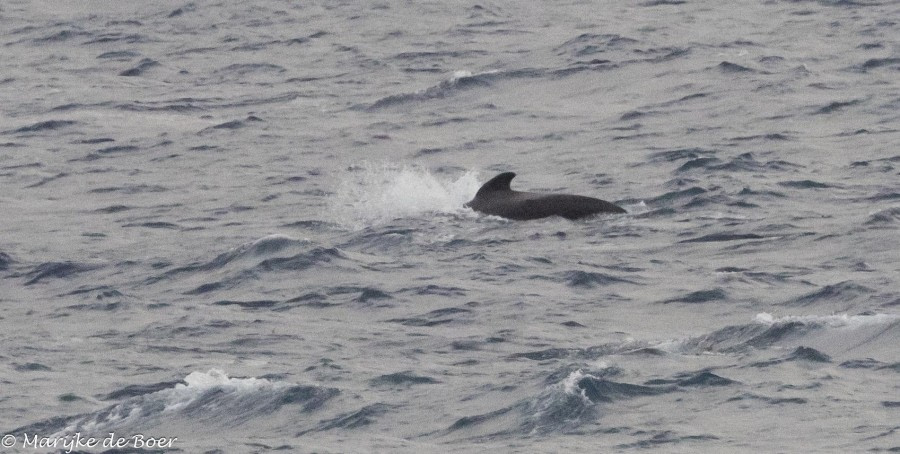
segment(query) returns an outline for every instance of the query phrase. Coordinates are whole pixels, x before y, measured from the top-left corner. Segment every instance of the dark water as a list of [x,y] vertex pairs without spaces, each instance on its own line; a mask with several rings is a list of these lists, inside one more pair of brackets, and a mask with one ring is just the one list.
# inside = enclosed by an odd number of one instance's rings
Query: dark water
[[[799,1],[730,4],[682,1],[541,3],[269,2],[91,2],[5,1],[0,7],[0,354],[0,435],[11,434],[11,452],[60,452],[79,435],[125,440],[119,448],[74,446],[79,452],[632,452],[887,452],[900,450],[900,247],[900,28],[897,2]],[[501,171],[516,171],[515,189],[590,195],[617,202],[630,213],[572,222],[558,218],[513,223],[462,208],[486,179]],[[146,439],[178,438],[159,450]]]

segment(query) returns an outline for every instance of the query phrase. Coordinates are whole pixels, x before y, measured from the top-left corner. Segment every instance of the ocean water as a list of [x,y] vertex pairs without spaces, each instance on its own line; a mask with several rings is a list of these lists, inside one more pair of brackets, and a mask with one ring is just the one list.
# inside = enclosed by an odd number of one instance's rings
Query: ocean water
[[[346,453],[351,452],[897,452],[900,439],[900,3],[889,1],[404,2],[400,1],[80,2],[5,0],[0,4],[0,431],[4,452]],[[582,220],[506,221],[462,208],[482,183],[500,171],[515,171],[514,189],[582,194],[617,202],[629,213]]]

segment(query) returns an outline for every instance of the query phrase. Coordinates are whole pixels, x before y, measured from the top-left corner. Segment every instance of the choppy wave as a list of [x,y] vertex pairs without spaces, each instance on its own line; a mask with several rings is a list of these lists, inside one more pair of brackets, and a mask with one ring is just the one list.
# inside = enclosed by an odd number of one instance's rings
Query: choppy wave
[[534,397],[523,400],[511,406],[484,414],[464,417],[458,420],[447,429],[447,434],[485,439],[495,439],[521,434],[533,436],[545,436],[562,433],[603,433],[607,430],[596,425],[600,419],[615,419],[613,404],[636,399],[651,399],[655,396],[673,393],[698,392],[707,387],[727,387],[740,383],[707,371],[681,373],[671,378],[650,380],[642,384],[629,383],[622,377],[623,371],[616,367],[605,366],[588,369],[567,366],[555,372],[552,377],[559,380],[549,384]]
[[[131,433],[146,433],[160,430],[177,431],[183,438],[199,431],[213,432],[241,426],[262,418],[266,418],[286,407],[296,407],[298,411],[305,413],[314,412],[340,393],[335,388],[301,385],[261,378],[231,378],[219,369],[206,372],[194,372],[185,377],[183,382],[156,391],[153,387],[140,390],[145,394],[137,394],[132,387],[126,392],[111,393],[108,397],[130,396],[117,403],[95,412],[47,420],[13,430],[14,434],[35,433],[52,438],[64,437],[79,433],[85,436],[103,436],[110,432]],[[184,432],[189,427],[190,432]]]
[[755,323],[730,326],[703,336],[684,341],[664,344],[659,346],[671,351],[688,352],[717,352],[734,353],[755,349],[788,348],[803,346],[813,347],[826,352],[833,348],[839,348],[842,352],[849,348],[856,348],[860,346],[848,343],[851,339],[865,339],[870,336],[865,342],[871,342],[873,351],[880,349],[895,336],[900,335],[900,315],[883,313],[859,315],[844,314],[824,316],[809,315],[776,317],[768,313],[760,313],[755,318]]

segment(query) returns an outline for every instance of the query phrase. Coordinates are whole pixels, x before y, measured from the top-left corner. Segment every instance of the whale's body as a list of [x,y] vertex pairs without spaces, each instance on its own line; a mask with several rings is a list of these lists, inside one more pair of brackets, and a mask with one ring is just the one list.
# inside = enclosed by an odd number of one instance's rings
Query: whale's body
[[486,214],[516,220],[527,220],[543,218],[553,216],[559,216],[572,220],[586,217],[602,213],[626,213],[624,209],[610,202],[586,196],[563,194],[547,194],[515,191],[510,188],[510,182],[517,175],[512,172],[505,172],[496,176],[483,185],[472,200],[465,205],[473,210]]

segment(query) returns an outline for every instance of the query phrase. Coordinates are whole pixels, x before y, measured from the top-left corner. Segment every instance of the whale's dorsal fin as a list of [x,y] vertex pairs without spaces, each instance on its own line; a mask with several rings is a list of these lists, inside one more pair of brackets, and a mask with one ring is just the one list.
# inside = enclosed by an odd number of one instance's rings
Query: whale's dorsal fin
[[475,197],[480,196],[490,192],[505,191],[511,191],[510,184],[511,180],[517,175],[513,172],[505,172],[496,176],[484,184],[479,190]]

